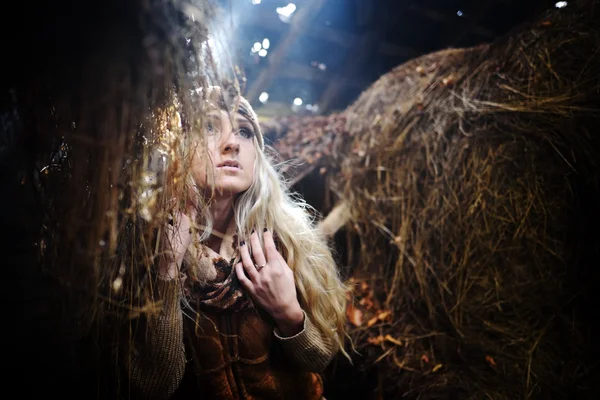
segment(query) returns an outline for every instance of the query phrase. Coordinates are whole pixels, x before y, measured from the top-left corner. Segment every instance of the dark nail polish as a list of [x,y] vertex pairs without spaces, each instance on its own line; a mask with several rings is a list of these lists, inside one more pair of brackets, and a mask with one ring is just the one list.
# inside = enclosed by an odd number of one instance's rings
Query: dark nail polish
[[263,232],[267,232],[269,230],[266,228],[265,227]]
[[255,229],[252,229],[251,233],[252,235],[255,231]]
[[244,246],[245,245],[245,241],[241,241],[240,244],[240,246]]

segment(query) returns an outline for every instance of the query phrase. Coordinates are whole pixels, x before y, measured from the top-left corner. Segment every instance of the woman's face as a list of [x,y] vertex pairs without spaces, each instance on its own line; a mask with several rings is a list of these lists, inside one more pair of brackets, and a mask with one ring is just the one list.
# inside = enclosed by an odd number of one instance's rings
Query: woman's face
[[207,113],[204,125],[204,132],[207,142],[206,150],[200,146],[196,149],[192,165],[192,174],[197,185],[202,188],[208,188],[212,185],[217,195],[227,197],[232,197],[247,190],[254,181],[254,167],[256,156],[256,150],[254,142],[255,131],[249,120],[236,112],[233,119],[233,125],[229,114],[225,110],[213,109]]

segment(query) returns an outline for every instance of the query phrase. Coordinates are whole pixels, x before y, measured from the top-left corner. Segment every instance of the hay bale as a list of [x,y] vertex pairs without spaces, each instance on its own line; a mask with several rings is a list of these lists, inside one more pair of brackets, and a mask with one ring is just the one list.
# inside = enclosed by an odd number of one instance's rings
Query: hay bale
[[292,186],[301,180],[314,170],[319,169],[325,174],[327,167],[335,164],[334,159],[340,155],[336,153],[336,143],[348,133],[346,126],[346,117],[342,114],[331,114],[326,116],[305,117],[289,116],[277,119],[272,119],[261,122],[261,128],[268,143],[273,145],[276,150],[276,155],[282,162],[279,169],[284,175],[290,179],[290,185]]
[[164,196],[164,183],[150,174],[153,158],[168,125],[156,115],[173,106],[173,97],[178,98],[178,111],[183,117],[183,137],[203,114],[192,91],[223,75],[213,66],[210,49],[203,45],[215,6],[206,0],[107,0],[91,11],[88,2],[62,0],[15,4],[5,15],[13,24],[2,23],[0,37],[3,51],[10,59],[0,77],[0,186],[4,192],[0,224],[6,233],[2,239],[5,286],[3,291],[4,317],[9,324],[6,353],[7,381],[36,380],[19,385],[21,398],[34,398],[59,393],[62,398],[116,398],[119,380],[103,376],[118,372],[123,359],[116,356],[104,365],[98,359],[109,356],[117,344],[126,345],[129,340],[128,328],[131,311],[152,310],[148,287],[158,228],[165,225],[165,216],[156,213],[150,222],[142,220],[144,207],[157,205],[156,196],[146,196],[151,190]]
[[[598,221],[600,139],[593,132],[600,119],[600,29],[600,1],[589,0],[548,13],[494,43],[467,49],[449,49],[414,59],[383,76],[342,113],[347,122],[344,128],[331,131],[332,155],[323,161],[336,173],[331,188],[349,203],[360,250],[353,274],[356,303],[347,310],[353,338],[362,357],[358,367],[366,373],[378,373],[378,394],[384,398],[461,399],[571,398],[591,393],[593,374],[591,352],[595,348],[585,304],[592,299],[600,239],[596,228]],[[344,385],[348,377],[331,375],[336,385]],[[300,138],[307,134],[299,128],[290,132]]]

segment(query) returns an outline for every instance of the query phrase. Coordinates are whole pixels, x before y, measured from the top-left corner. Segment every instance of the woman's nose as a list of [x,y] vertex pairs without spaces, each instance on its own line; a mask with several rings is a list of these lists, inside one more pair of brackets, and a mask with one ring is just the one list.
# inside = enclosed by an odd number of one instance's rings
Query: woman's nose
[[234,133],[230,131],[229,132],[223,139],[222,145],[221,147],[223,152],[226,153],[232,152],[238,154],[240,149],[239,136]]

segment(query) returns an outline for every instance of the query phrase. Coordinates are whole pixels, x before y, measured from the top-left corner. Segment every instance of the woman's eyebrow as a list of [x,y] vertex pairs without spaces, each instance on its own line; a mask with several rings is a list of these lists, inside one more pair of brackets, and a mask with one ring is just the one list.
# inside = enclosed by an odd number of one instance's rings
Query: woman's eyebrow
[[237,116],[236,119],[237,124],[239,125],[244,124],[252,126],[251,122],[245,117],[241,116]]

